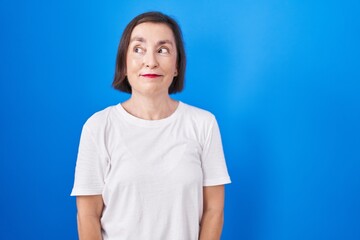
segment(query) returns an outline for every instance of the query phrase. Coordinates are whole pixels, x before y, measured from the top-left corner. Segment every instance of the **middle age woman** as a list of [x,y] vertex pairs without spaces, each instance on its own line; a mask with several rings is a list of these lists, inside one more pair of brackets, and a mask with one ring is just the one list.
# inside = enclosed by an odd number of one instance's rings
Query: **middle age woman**
[[178,240],[205,240],[220,239],[223,222],[224,194],[224,184],[230,183],[224,157],[219,129],[214,114],[173,99],[170,94],[180,92],[183,88],[186,61],[184,47],[180,28],[174,19],[159,12],[147,12],[136,17],[128,24],[122,36],[119,46],[113,85],[116,89],[131,94],[127,101],[107,108],[92,115],[84,125],[81,137],[76,168],[75,181],[72,195],[77,197],[79,239],[81,239]]

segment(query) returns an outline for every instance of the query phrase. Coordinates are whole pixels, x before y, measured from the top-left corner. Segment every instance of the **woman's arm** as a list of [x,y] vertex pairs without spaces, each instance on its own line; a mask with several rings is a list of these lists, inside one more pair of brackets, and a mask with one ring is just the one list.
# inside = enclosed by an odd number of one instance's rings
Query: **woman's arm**
[[200,225],[200,233],[199,240],[219,240],[221,235],[223,223],[224,196],[224,185],[217,186],[203,187],[203,195],[204,207],[202,219]]
[[92,196],[77,196],[76,200],[78,213],[77,215],[78,227],[79,240],[102,240],[101,228],[100,219],[102,214],[103,208],[103,200],[101,195],[96,195]]

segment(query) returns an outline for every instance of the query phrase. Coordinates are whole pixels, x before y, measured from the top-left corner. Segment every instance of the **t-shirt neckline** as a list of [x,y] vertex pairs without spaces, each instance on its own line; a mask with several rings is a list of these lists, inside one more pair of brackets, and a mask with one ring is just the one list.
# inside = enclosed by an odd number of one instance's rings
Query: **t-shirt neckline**
[[148,120],[137,117],[131,114],[125,110],[121,103],[117,104],[116,108],[120,113],[125,120],[132,124],[133,124],[144,127],[159,127],[167,124],[175,120],[181,111],[183,107],[183,103],[180,101],[178,101],[178,105],[174,112],[169,116],[165,118],[157,120]]

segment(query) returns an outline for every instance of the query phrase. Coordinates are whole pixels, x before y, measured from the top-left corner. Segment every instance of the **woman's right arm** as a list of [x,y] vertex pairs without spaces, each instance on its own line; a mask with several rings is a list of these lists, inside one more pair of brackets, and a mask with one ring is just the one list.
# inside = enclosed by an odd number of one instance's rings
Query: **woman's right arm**
[[102,214],[104,203],[103,205],[103,200],[101,195],[95,195],[91,196],[76,196],[77,212],[78,210],[77,216],[78,228],[79,240],[102,240],[101,226],[100,219]]

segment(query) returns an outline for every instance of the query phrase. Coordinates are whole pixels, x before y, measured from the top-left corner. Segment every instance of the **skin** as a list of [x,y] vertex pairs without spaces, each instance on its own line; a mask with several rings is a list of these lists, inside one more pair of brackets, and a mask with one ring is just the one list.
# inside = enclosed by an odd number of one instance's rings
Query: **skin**
[[[132,89],[132,94],[129,100],[122,104],[125,109],[131,114],[142,119],[152,120],[161,119],[167,117],[173,113],[177,107],[178,103],[169,97],[168,89],[177,73],[176,63],[177,55],[177,51],[174,37],[171,29],[166,25],[147,22],[137,25],[132,32],[128,49],[126,62],[127,70],[127,76]],[[152,78],[146,77],[145,74],[158,74],[160,77]]]
[[[174,77],[178,74],[176,65],[177,53],[176,44],[172,30],[164,24],[146,22],[138,25],[133,29],[130,42],[127,53],[126,64],[126,74],[132,89],[131,97],[125,102],[121,104],[129,113],[139,118],[150,120],[155,120],[165,118],[169,116],[176,110],[178,103],[169,96],[168,89],[171,84]],[[224,185],[207,187],[203,187],[204,195],[204,205],[203,216],[200,225],[199,240],[216,240],[220,239],[223,223],[224,193]],[[101,227],[100,220],[104,205],[101,194],[95,196],[78,196],[77,199],[79,236],[80,240],[101,240]],[[150,77],[146,74],[156,74],[156,77]]]
[[93,196],[77,196],[76,200],[77,208],[77,216],[78,230],[79,240],[102,240],[101,227],[100,220],[104,206],[102,196],[100,195],[95,195]]
[[220,186],[203,187],[203,201],[204,207],[202,219],[200,225],[200,229],[199,240],[220,240],[223,224],[223,219],[224,213],[223,215],[224,203],[224,185],[218,185]]

